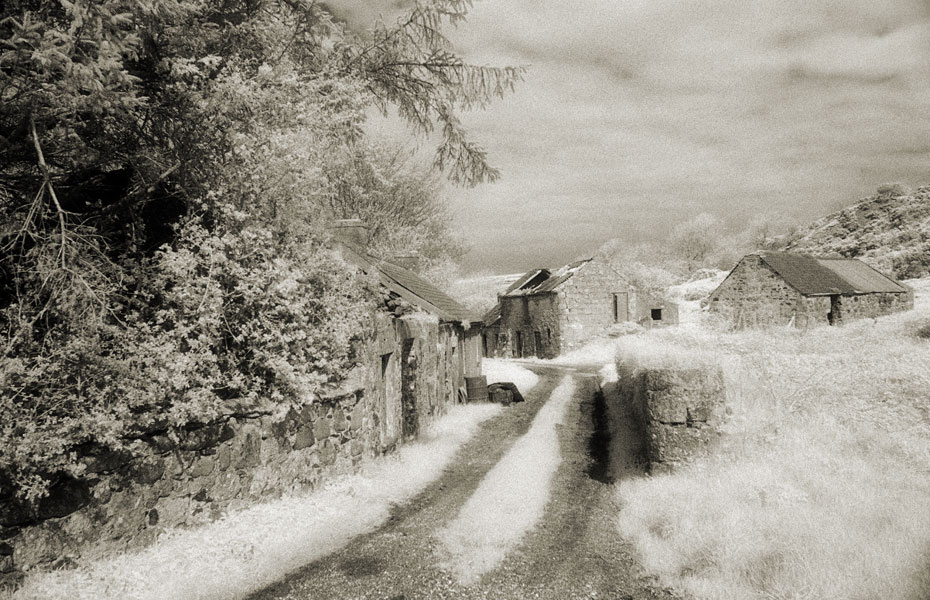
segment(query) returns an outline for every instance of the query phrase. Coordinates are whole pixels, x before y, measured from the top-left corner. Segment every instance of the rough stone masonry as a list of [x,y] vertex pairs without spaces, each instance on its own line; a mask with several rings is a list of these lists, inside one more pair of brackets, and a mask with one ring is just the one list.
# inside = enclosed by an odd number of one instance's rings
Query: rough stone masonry
[[720,433],[718,428],[724,413],[724,391],[723,374],[719,367],[683,368],[644,368],[620,364],[618,368],[621,397],[630,403],[644,435],[650,472],[662,472],[706,454]]

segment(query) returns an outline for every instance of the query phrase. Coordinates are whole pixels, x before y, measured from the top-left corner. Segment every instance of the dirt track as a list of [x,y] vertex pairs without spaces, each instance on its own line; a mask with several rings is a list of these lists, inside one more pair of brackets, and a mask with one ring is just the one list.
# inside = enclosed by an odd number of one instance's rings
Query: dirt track
[[628,419],[621,414],[613,430],[621,434],[611,443],[604,406],[594,376],[579,371],[569,375],[576,378],[575,393],[559,432],[562,462],[553,480],[553,489],[542,520],[496,570],[486,574],[475,586],[463,586],[439,567],[435,532],[455,517],[484,477],[528,427],[566,371],[553,368],[534,368],[542,378],[523,403],[511,405],[499,416],[486,423],[473,440],[466,445],[443,476],[412,501],[395,509],[389,522],[376,531],[356,539],[340,551],[311,564],[282,581],[252,596],[253,600],[290,599],[377,599],[400,600],[452,598],[522,599],[527,598],[566,599],[631,599],[674,598],[641,575],[629,545],[617,537],[615,522],[619,509],[615,502],[614,480],[640,471],[639,442]]

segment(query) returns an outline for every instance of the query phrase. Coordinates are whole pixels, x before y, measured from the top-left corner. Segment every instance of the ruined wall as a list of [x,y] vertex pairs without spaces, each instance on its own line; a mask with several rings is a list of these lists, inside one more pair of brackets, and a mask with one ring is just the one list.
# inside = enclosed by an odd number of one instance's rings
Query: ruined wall
[[559,297],[555,294],[541,294],[529,296],[507,297],[501,298],[501,311],[500,330],[507,333],[507,341],[510,347],[500,354],[505,357],[522,357],[537,356],[543,358],[553,358],[559,354],[561,341],[561,333]]
[[37,505],[27,505],[12,498],[0,498],[0,586],[12,584],[25,569],[68,565],[76,556],[94,557],[151,543],[163,530],[209,522],[222,514],[271,498],[313,488],[329,478],[353,470],[364,456],[378,455],[415,436],[458,399],[458,389],[464,385],[463,336],[459,325],[441,324],[434,317],[416,314],[396,319],[379,312],[374,317],[371,338],[364,347],[364,364],[339,388],[295,406],[229,404],[226,413],[210,423],[195,425],[177,432],[153,431],[139,437],[140,455],[136,458],[95,446],[74,449],[86,472],[79,480],[62,478]]
[[511,343],[509,333],[507,330],[501,328],[499,319],[494,325],[485,327],[482,333],[484,353],[484,356],[498,358],[510,358],[512,355]]
[[[762,262],[759,256],[750,255],[743,258],[721,285],[711,295],[709,301],[709,311],[718,313],[735,326],[746,327],[765,325],[786,325],[794,318],[797,325],[805,325],[809,314],[818,315],[817,311],[822,310],[822,306],[816,302],[805,305],[802,296]],[[826,315],[829,311],[829,299],[826,308],[822,314],[822,319],[826,323]],[[805,322],[799,323],[799,313]]]
[[725,406],[723,375],[719,368],[642,368],[619,364],[618,369],[621,398],[630,403],[637,421],[643,430],[650,472],[662,472],[706,454],[718,436]]
[[591,261],[585,265],[559,288],[558,294],[561,311],[559,325],[561,333],[561,351],[565,352],[576,348],[614,323],[614,293],[626,293],[631,300],[629,312],[630,317],[636,314],[635,297],[634,291],[618,273],[603,263],[596,261]]

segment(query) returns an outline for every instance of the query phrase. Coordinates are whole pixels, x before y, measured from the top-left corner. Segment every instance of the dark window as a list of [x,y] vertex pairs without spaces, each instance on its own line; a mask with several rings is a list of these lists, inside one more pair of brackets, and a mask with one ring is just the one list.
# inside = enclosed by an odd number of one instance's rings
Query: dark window
[[662,309],[660,308],[658,309],[651,309],[651,319],[655,321],[661,321],[662,319]]

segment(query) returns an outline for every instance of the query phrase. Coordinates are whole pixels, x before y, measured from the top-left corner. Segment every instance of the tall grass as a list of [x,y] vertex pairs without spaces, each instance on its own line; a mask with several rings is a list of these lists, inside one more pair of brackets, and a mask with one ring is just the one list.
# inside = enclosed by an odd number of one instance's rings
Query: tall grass
[[730,334],[698,329],[685,331],[661,330],[621,341],[621,352],[631,361],[642,355],[646,364],[718,363],[724,368],[729,416],[718,446],[710,456],[674,474],[621,482],[618,492],[622,505],[619,521],[620,533],[635,542],[645,566],[669,584],[702,598],[725,599],[877,598],[930,599],[930,343],[916,335],[924,321],[916,312],[891,317],[805,331],[777,329]]

